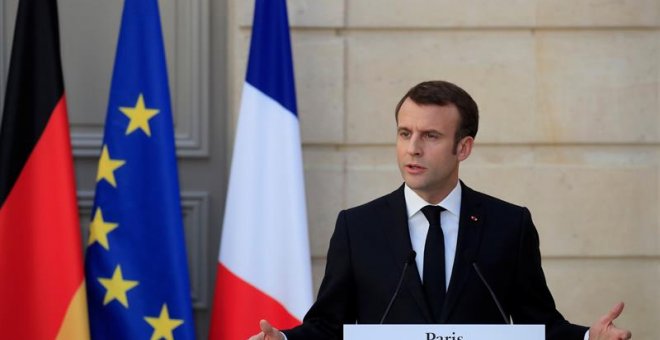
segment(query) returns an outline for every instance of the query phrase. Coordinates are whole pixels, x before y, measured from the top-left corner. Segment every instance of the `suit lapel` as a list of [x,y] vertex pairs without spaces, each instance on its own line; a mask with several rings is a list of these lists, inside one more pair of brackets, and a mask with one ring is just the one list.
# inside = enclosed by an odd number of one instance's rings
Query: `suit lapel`
[[461,208],[456,253],[450,281],[440,322],[445,324],[460,295],[468,277],[472,269],[472,264],[475,260],[480,246],[483,222],[486,217],[481,209],[481,205],[476,193],[461,182],[462,188]]
[[[403,185],[398,189],[386,197],[390,206],[388,212],[391,215],[389,220],[391,223],[384,224],[388,227],[382,229],[385,231],[386,237],[391,246],[393,258],[400,273],[403,269],[403,265],[412,250],[412,245],[410,239],[407,210],[403,190]],[[427,322],[431,323],[432,319],[430,309],[426,301],[421,281],[417,267],[413,260],[405,275],[404,283],[410,293],[418,305]]]

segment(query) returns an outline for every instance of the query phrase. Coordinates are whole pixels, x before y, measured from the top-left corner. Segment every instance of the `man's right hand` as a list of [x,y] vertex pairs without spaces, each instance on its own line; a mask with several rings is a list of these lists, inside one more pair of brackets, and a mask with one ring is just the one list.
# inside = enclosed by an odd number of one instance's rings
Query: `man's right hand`
[[259,324],[261,331],[260,333],[249,338],[249,340],[283,340],[285,339],[281,332],[270,324],[267,320],[261,320]]

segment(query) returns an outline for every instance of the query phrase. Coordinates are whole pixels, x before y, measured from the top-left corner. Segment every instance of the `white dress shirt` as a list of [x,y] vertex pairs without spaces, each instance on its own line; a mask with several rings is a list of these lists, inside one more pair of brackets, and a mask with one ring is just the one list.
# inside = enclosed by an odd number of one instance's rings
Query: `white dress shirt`
[[444,237],[445,259],[445,276],[446,280],[445,285],[447,290],[450,281],[456,252],[459,223],[461,204],[461,191],[460,181],[453,190],[440,202],[427,202],[423,199],[408,186],[404,185],[404,193],[407,209],[409,231],[413,250],[418,254],[415,258],[416,263],[420,277],[423,283],[424,254],[426,238],[429,228],[429,222],[421,211],[424,206],[431,205],[438,205],[445,209],[440,215],[441,225]]

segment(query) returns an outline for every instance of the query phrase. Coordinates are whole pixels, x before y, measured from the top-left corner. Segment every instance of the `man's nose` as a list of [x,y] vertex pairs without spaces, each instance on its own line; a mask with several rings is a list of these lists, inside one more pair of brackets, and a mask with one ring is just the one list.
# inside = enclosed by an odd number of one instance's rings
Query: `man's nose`
[[417,136],[412,136],[409,142],[408,147],[408,153],[412,155],[417,155],[415,156],[421,155],[422,151],[421,144],[421,142]]

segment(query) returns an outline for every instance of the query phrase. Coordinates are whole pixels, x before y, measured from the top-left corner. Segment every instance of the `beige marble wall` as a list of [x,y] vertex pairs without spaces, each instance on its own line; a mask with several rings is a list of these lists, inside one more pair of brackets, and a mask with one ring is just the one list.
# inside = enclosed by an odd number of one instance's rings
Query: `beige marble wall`
[[[636,339],[660,339],[655,325],[660,318],[660,169],[660,2],[653,0],[484,0],[470,1],[448,0],[288,0],[304,149],[305,169],[315,281],[318,287],[337,211],[393,190],[401,181],[395,164],[393,107],[408,87],[426,79],[447,79],[469,90],[480,105],[482,119],[475,152],[462,166],[462,178],[474,188],[530,208],[541,236],[546,274],[561,311],[574,322],[590,324],[620,299],[628,304],[618,324],[631,328]],[[252,2],[232,0],[229,9],[229,71],[232,94],[231,111],[236,113],[250,37]]]

